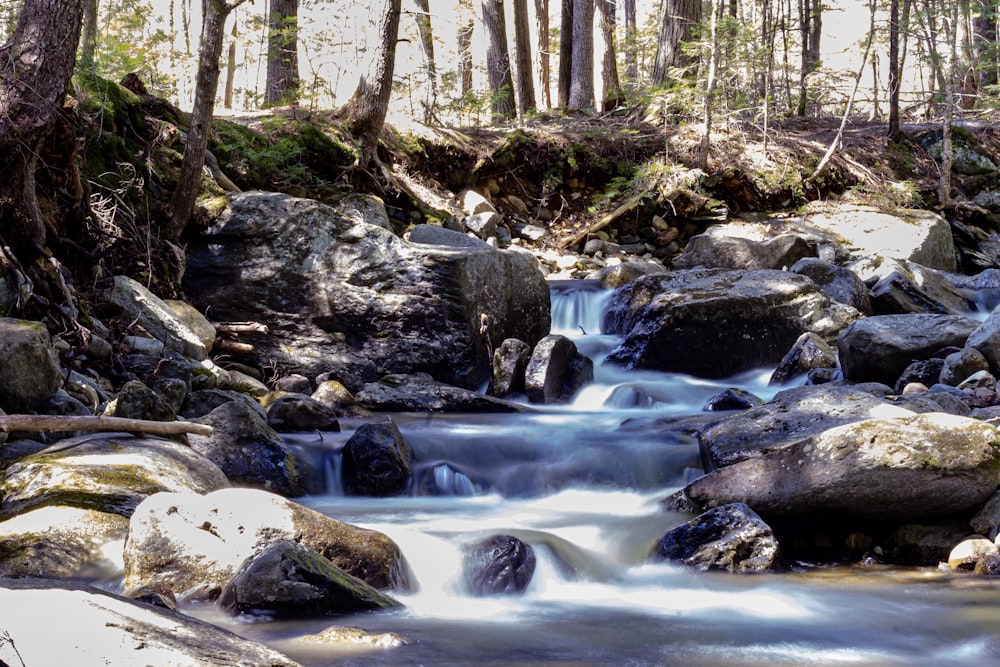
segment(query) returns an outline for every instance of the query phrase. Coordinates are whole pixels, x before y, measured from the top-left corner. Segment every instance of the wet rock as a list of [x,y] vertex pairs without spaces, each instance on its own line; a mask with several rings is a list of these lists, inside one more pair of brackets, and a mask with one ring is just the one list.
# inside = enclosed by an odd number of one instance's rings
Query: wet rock
[[615,292],[604,320],[603,332],[624,335],[622,343],[607,357],[608,361],[629,369],[644,368],[692,374],[701,377],[727,377],[742,371],[778,363],[803,332],[812,331],[829,341],[858,315],[857,311],[829,300],[809,278],[781,271],[690,270],[638,278]]
[[235,483],[264,489],[289,496],[303,495],[309,489],[317,489],[319,474],[309,460],[296,454],[259,413],[240,401],[231,401],[221,405],[205,416],[194,421],[212,426],[212,435],[189,434],[188,438],[192,449],[211,460]]
[[335,380],[326,380],[319,383],[316,389],[310,397],[326,406],[338,417],[346,416],[371,417],[371,412],[361,406],[355,396],[342,384]]
[[976,321],[966,317],[952,315],[909,314],[876,316],[859,319],[846,328],[837,340],[840,362],[845,378],[854,382],[876,381],[892,386],[907,367],[915,360],[925,360],[931,358],[941,349],[949,346],[962,347],[979,325]]
[[397,374],[385,376],[377,382],[369,382],[357,395],[357,399],[365,408],[379,412],[522,412],[526,409],[521,405],[466,389],[449,385],[424,376]]
[[389,419],[380,422],[360,425],[342,449],[341,478],[346,495],[381,496],[399,495],[406,490],[409,480],[413,451],[396,425]]
[[885,551],[888,562],[902,565],[919,566],[936,566],[946,561],[953,547],[968,535],[968,527],[962,520],[945,520],[935,523],[906,523],[895,528],[887,538]]
[[395,633],[371,633],[362,628],[346,626],[332,626],[316,634],[303,636],[298,640],[311,644],[342,646],[355,646],[369,648],[387,649],[400,647],[409,644],[405,638]]
[[128,381],[121,389],[114,403],[113,416],[118,417],[142,420],[163,421],[175,421],[177,412],[155,392],[140,381]]
[[[550,329],[549,289],[535,259],[526,253],[498,251],[485,244],[474,248],[441,247],[407,242],[381,227],[351,219],[316,201],[274,193],[248,192],[230,194],[228,204],[217,212],[188,244],[184,289],[194,306],[208,308],[218,320],[251,320],[269,323],[269,335],[247,335],[247,342],[255,346],[253,359],[274,364],[312,378],[332,368],[352,368],[361,373],[355,382],[338,377],[352,391],[387,374],[427,372],[454,386],[479,388],[493,374],[488,342],[514,337],[533,343]],[[488,326],[482,327],[482,315],[488,316]]]
[[977,561],[973,569],[974,574],[985,576],[1000,576],[1000,554],[993,553],[985,555]]
[[463,562],[464,581],[469,592],[475,595],[522,594],[530,583],[536,566],[535,554],[531,546],[510,535],[496,535],[469,546],[465,551]]
[[494,365],[492,389],[492,394],[500,399],[514,393],[524,392],[525,388],[525,373],[531,354],[531,348],[526,342],[516,339],[506,339],[494,352]]
[[837,350],[819,336],[811,332],[806,332],[800,336],[778,364],[769,381],[769,385],[784,385],[796,378],[816,369],[833,369],[838,367]]
[[941,383],[952,386],[957,386],[975,373],[989,370],[989,363],[985,356],[974,347],[966,346],[960,350],[947,355],[943,361],[942,368],[938,378]]
[[144,498],[162,491],[183,491],[205,493],[230,486],[219,466],[185,445],[166,439],[134,437],[122,434],[99,433],[63,440],[45,450],[21,459],[7,467],[0,476],[0,491],[3,497],[2,514],[9,516],[44,506],[62,505],[128,516]]
[[176,612],[178,610],[176,597],[173,591],[163,586],[153,585],[146,585],[124,592],[123,595],[130,599],[166,609]]
[[291,393],[310,394],[313,392],[312,385],[309,379],[301,375],[295,373],[283,376],[275,381],[274,386],[276,391]]
[[544,338],[535,346],[525,370],[525,388],[530,403],[553,404],[561,402],[563,395],[563,380],[572,359],[578,355],[575,343],[567,337],[557,334],[551,334]]
[[792,234],[782,234],[766,240],[757,240],[736,236],[725,235],[714,229],[709,232],[692,237],[682,253],[674,258],[672,264],[675,269],[705,268],[732,269],[775,269],[779,270],[792,266],[801,258],[815,256],[815,250],[803,237]]
[[750,507],[741,503],[732,503],[711,509],[683,525],[668,531],[655,545],[652,556],[657,559],[675,561],[703,570],[718,569],[734,572],[760,572],[772,569],[777,565],[780,557],[780,548],[772,530]]
[[57,357],[47,330],[41,323],[0,317],[0,409],[10,413],[24,412],[37,408],[53,397],[62,384],[62,376]]
[[913,362],[905,368],[895,383],[894,388],[894,392],[902,394],[907,385],[917,384],[929,387],[938,383],[941,372],[944,366],[944,359],[933,358],[925,360]]
[[[274,650],[192,617],[131,600],[89,587],[61,582],[56,586],[51,582],[32,580],[4,580],[0,590],[0,608],[18,612],[5,615],[3,629],[6,637],[17,650],[17,657],[3,652],[3,660],[18,665],[197,665],[204,667],[295,667],[297,663]],[[61,628],[59,640],[38,629],[46,627]]]
[[1000,308],[992,312],[968,337],[966,344],[980,352],[985,358],[989,365],[989,369],[994,376],[1000,377]]
[[321,555],[292,540],[280,540],[266,546],[261,552],[249,558],[223,589],[218,601],[219,606],[238,612],[264,612],[281,617],[295,617],[334,614],[346,614],[399,607],[399,603],[361,580],[346,573]]
[[719,468],[690,483],[684,492],[705,508],[743,501],[765,518],[800,516],[843,516],[855,519],[906,522],[970,512],[982,505],[997,489],[997,475],[1000,470],[1000,440],[996,427],[973,419],[938,413],[930,413],[887,419],[871,419],[835,427],[800,442]]
[[707,401],[702,410],[710,412],[717,411],[744,410],[763,404],[763,400],[746,390],[739,388],[727,388]]
[[265,401],[268,425],[279,432],[324,431],[340,431],[336,413],[329,407],[307,395],[301,394],[286,393]]
[[973,570],[980,559],[986,556],[1000,553],[993,541],[981,536],[972,536],[963,540],[952,549],[947,560],[949,568],[953,570]]
[[853,307],[863,315],[868,316],[872,314],[872,306],[867,286],[861,278],[851,269],[827,262],[814,257],[805,257],[794,263],[788,271],[809,277],[830,298],[834,301]]
[[705,469],[709,471],[748,458],[758,456],[764,451],[789,446],[833,427],[877,416],[896,416],[913,415],[910,411],[893,405],[860,387],[825,384],[791,388],[778,393],[769,401],[762,405],[731,416],[700,429],[698,435]]
[[408,570],[398,546],[384,534],[338,521],[274,494],[252,489],[228,489],[206,495],[165,493],[152,496],[142,503],[131,518],[124,554],[126,588],[155,584],[168,587],[183,599],[214,599],[239,570],[245,561],[273,542],[287,539],[296,541],[327,558],[337,567],[379,589],[408,587]]
[[169,305],[134,280],[126,276],[115,276],[113,288],[108,296],[109,302],[122,308],[126,320],[134,321],[158,340],[183,355],[199,361],[208,358],[208,350],[195,331],[176,315]]

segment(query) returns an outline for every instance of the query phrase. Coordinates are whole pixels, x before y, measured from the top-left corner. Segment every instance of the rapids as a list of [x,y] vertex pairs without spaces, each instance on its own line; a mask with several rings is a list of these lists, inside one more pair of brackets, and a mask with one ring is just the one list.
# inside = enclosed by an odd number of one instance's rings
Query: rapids
[[[308,666],[359,665],[571,665],[575,666],[666,665],[981,665],[1000,660],[1000,581],[926,569],[797,566],[790,572],[756,575],[693,572],[671,564],[646,562],[649,551],[663,532],[687,519],[661,510],[658,501],[701,473],[696,442],[628,426],[653,417],[698,413],[709,398],[727,387],[739,386],[767,399],[777,390],[766,386],[771,368],[718,382],[672,374],[626,372],[600,363],[617,341],[600,333],[600,318],[610,294],[591,283],[552,284],[553,332],[570,336],[595,362],[595,379],[571,404],[519,415],[392,415],[414,450],[417,461],[411,495],[383,499],[344,497],[336,484],[339,449],[359,424],[342,420],[343,432],[288,436],[321,452],[329,466],[330,489],[324,495],[297,500],[332,517],[385,532],[399,544],[411,567],[415,590],[392,593],[406,608],[388,613],[290,621],[226,616],[206,605],[188,611],[276,648]],[[460,581],[462,545],[495,533],[513,534],[533,546],[539,563],[527,592],[522,596],[477,598],[463,592]],[[333,625],[359,626],[373,633],[393,632],[409,643],[392,649],[319,647],[297,639]]]

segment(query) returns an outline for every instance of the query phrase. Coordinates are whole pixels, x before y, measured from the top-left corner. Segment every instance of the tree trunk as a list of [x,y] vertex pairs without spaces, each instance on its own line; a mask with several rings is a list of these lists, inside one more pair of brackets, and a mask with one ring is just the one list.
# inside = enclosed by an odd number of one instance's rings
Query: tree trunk
[[638,79],[637,34],[636,0],[624,0],[625,30],[625,75],[626,85],[633,86],[637,83]]
[[220,71],[220,62],[225,33],[224,24],[229,14],[246,0],[235,0],[230,5],[221,0],[203,0],[203,23],[201,43],[199,50],[199,65],[196,80],[194,104],[192,109],[182,165],[176,189],[171,202],[171,218],[165,230],[165,239],[176,242],[180,238],[192,215],[201,184],[201,178],[210,132]]
[[572,53],[572,74],[570,87],[568,108],[576,110],[592,110],[594,106],[594,0],[575,0],[573,12]]
[[954,119],[955,99],[955,83],[957,59],[958,7],[957,3],[952,3],[948,9],[949,13],[944,22],[944,36],[948,44],[947,62],[943,69],[944,73],[945,111],[942,127],[942,139],[939,194],[938,207],[943,208],[952,205],[951,188],[952,179],[951,175],[953,159],[952,124]]
[[300,82],[297,52],[298,48],[298,0],[270,0],[268,20],[268,56],[267,61],[265,106],[277,106],[297,103],[299,99],[299,90]]
[[544,107],[551,108],[552,104],[550,79],[551,75],[549,45],[549,0],[535,0],[537,43],[539,58],[538,74],[539,78],[539,89]]
[[77,0],[26,0],[10,38],[0,49],[0,154],[3,158],[0,162],[0,255],[5,244],[23,266],[45,254],[45,227],[35,188],[35,173],[38,166],[38,148],[54,125],[63,105],[75,62],[83,15],[83,4]]
[[224,109],[233,109],[233,98],[236,68],[237,47],[238,33],[235,21],[231,33],[231,37],[228,49],[226,68],[226,75],[224,99]]
[[514,20],[515,82],[517,97],[522,115],[537,108],[537,104],[532,79],[533,75],[527,0],[513,0]]
[[889,136],[891,140],[896,141],[901,137],[899,110],[900,81],[899,74],[900,70],[899,53],[899,0],[891,0],[890,5],[889,34],[889,69],[888,76],[889,110]]
[[561,4],[560,27],[559,62],[557,94],[559,107],[563,108],[568,107],[572,76],[573,32],[573,23],[574,0],[562,0]]
[[473,86],[473,67],[472,40],[475,22],[473,18],[470,18],[458,28],[458,42],[459,64],[460,79],[461,83],[460,92],[463,97],[471,93]]
[[800,117],[806,115],[808,103],[808,75],[816,71],[820,63],[820,42],[822,27],[822,0],[800,0],[799,8],[800,16],[800,33],[802,42],[799,97],[796,113]]
[[498,123],[513,118],[516,114],[516,109],[507,42],[506,23],[504,13],[503,0],[481,0],[483,20],[488,36],[487,63],[488,77],[492,97],[491,103],[493,122]]
[[434,52],[432,27],[429,0],[415,0],[418,12],[415,17],[423,55],[425,80],[423,105],[423,121],[429,125],[433,120],[437,103],[437,85],[436,64]]
[[98,0],[83,0],[83,15],[82,32],[79,57],[81,65],[85,68],[94,68],[98,37],[98,13],[99,5]]
[[713,109],[713,103],[716,86],[716,74],[719,55],[718,30],[720,7],[721,0],[712,0],[710,20],[710,39],[708,45],[708,71],[703,109],[704,134],[701,141],[699,155],[699,168],[704,172],[708,173],[708,160],[710,151]]
[[401,0],[385,0],[380,12],[373,14],[370,18],[380,41],[368,58],[368,66],[362,74],[355,92],[342,111],[348,121],[349,129],[361,144],[360,166],[365,167],[377,161],[377,151],[379,136],[383,128],[388,109],[394,73],[396,44],[398,39]]
[[664,0],[663,5],[663,12],[660,25],[656,56],[652,76],[652,84],[662,85],[668,82],[671,68],[680,67],[690,64],[690,58],[682,52],[681,43],[690,39],[692,28],[701,21],[701,0]]
[[617,107],[623,100],[622,88],[618,75],[615,42],[615,4],[616,0],[596,0],[600,22],[602,42],[602,106],[602,111],[609,111]]

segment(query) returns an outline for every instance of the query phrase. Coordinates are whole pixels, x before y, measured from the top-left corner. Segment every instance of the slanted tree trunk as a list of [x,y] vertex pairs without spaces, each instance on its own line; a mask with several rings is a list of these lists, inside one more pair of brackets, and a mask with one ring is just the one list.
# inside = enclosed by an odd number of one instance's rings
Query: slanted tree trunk
[[656,55],[651,79],[653,84],[660,85],[667,83],[672,68],[686,66],[690,61],[690,57],[684,54],[680,45],[691,38],[692,28],[702,20],[701,0],[665,0],[662,5],[663,11],[660,24]]
[[588,110],[594,108],[594,0],[575,0],[573,12],[573,25],[572,72],[568,108],[576,110]]
[[208,138],[212,128],[212,115],[215,111],[215,93],[219,86],[219,62],[222,57],[222,45],[225,40],[226,17],[247,0],[234,0],[230,3],[220,0],[202,0],[202,10],[201,45],[198,50],[198,75],[195,81],[194,100],[187,140],[184,146],[184,160],[181,164],[181,172],[177,179],[177,188],[170,203],[171,215],[164,231],[165,240],[178,241],[190,219],[201,188],[201,171],[205,164],[205,153],[208,149]]
[[551,75],[549,44],[550,33],[549,28],[549,0],[535,0],[537,44],[539,56],[538,64],[539,90],[544,108],[551,108],[552,103],[550,79]]
[[559,107],[564,108],[569,105],[569,98],[572,79],[573,31],[574,18],[573,20],[574,0],[561,0],[559,56],[557,95]]
[[600,32],[602,39],[602,58],[601,62],[602,82],[602,100],[601,107],[603,111],[610,111],[619,105],[624,97],[618,74],[615,41],[615,31],[616,23],[615,0],[596,0],[596,4],[600,22]]
[[300,80],[297,54],[298,48],[298,0],[270,0],[268,19],[268,50],[265,95],[265,106],[277,106],[298,103]]
[[529,24],[528,17],[527,0],[513,0],[514,20],[515,86],[520,109],[522,115],[537,108],[537,104],[532,79],[533,74]]
[[398,37],[401,8],[401,0],[385,0],[381,5],[381,9],[370,16],[374,33],[379,39],[375,49],[370,49],[367,66],[352,97],[341,111],[347,119],[349,129],[359,142],[361,147],[359,165],[365,167],[377,162],[377,151],[379,136],[384,126],[389,104],[395,65],[395,51]]
[[424,92],[424,98],[421,103],[423,107],[423,121],[429,125],[433,121],[437,100],[437,85],[436,64],[434,52],[433,37],[429,0],[415,0],[417,11],[415,18],[420,40],[423,57],[425,79]]
[[35,173],[39,166],[39,147],[55,124],[62,108],[73,70],[81,32],[84,5],[78,0],[26,0],[10,38],[0,49],[0,183],[0,265],[4,257],[23,267],[45,255],[46,230],[36,191]]
[[484,25],[488,36],[487,63],[488,77],[491,93],[491,105],[493,122],[497,123],[514,118],[516,109],[509,55],[503,0],[482,0],[481,6]]

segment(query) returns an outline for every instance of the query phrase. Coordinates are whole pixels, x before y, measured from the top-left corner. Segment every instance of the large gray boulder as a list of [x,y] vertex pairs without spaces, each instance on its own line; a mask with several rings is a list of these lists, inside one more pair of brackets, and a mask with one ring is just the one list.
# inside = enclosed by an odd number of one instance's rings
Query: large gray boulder
[[867,286],[860,276],[849,268],[830,263],[815,257],[804,257],[791,266],[790,271],[811,278],[823,292],[833,300],[855,308],[863,315],[867,316],[872,314],[872,307]]
[[802,258],[815,256],[815,250],[803,237],[793,234],[781,234],[772,238],[760,240],[720,233],[717,226],[702,234],[692,237],[682,253],[673,259],[672,266],[677,269],[703,268],[748,269],[783,269],[791,266]]
[[267,322],[271,333],[246,336],[257,359],[311,377],[335,368],[343,373],[339,378],[353,391],[387,373],[426,372],[447,383],[471,389],[482,385],[492,375],[491,342],[516,337],[532,344],[549,332],[549,289],[535,260],[526,254],[496,250],[483,246],[465,248],[412,244],[375,225],[347,218],[319,202],[273,193],[237,192],[188,243],[184,290],[194,305],[210,309],[214,319]]
[[888,419],[871,419],[832,428],[807,440],[717,469],[690,483],[684,490],[688,498],[705,508],[743,501],[767,520],[777,517],[816,516],[838,516],[861,520],[902,522],[919,521],[976,510],[996,492],[1000,461],[1000,433],[994,426],[970,418],[938,413],[928,413]]
[[342,450],[341,477],[345,494],[382,497],[398,495],[405,491],[410,479],[411,464],[414,457],[412,449],[394,422],[387,418],[378,422],[362,424],[348,440]]
[[326,558],[339,568],[377,588],[405,587],[408,583],[408,570],[398,546],[384,534],[338,521],[274,494],[259,490],[234,488],[203,495],[187,493],[158,493],[146,499],[131,517],[128,536],[124,547],[125,575],[124,585],[128,589],[149,585],[160,585],[174,591],[179,598],[210,599],[217,597],[223,588],[239,571],[245,561],[272,543],[286,539],[295,540]]
[[831,301],[808,277],[777,270],[740,271],[715,269],[683,271],[640,277],[615,292],[603,323],[603,332],[624,335],[622,343],[608,356],[608,361],[630,368],[646,368],[714,378],[730,376],[741,371],[777,364],[803,333],[811,331],[830,341],[859,314],[854,309]]
[[48,332],[42,323],[8,318],[0,318],[0,410],[10,413],[21,412],[37,408],[53,397],[62,384],[62,376],[57,357]]
[[3,516],[10,516],[43,506],[60,505],[94,510],[128,517],[142,500],[161,491],[205,493],[228,487],[230,482],[216,464],[187,446],[171,440],[110,433],[100,433],[62,440],[45,450],[25,457],[7,467],[0,476],[0,493],[3,497],[1,508]]
[[841,366],[845,378],[855,382],[879,382],[892,386],[908,366],[914,361],[926,360],[947,347],[962,348],[979,325],[975,320],[963,316],[938,314],[901,314],[875,316],[857,320],[843,331],[837,341]]
[[[0,584],[0,609],[4,609],[3,630],[6,641],[0,642],[0,663],[8,665],[56,665],[129,667],[135,665],[166,665],[180,667],[296,667],[297,663],[274,650],[193,617],[131,600],[86,586],[38,580],[8,580]],[[59,629],[49,633],[45,628]]]
[[489,413],[520,412],[525,411],[525,407],[515,403],[437,381],[421,375],[393,374],[381,378],[378,382],[367,383],[356,395],[357,401],[367,409],[384,412],[476,412]]
[[168,347],[186,356],[199,360],[207,359],[208,349],[203,340],[188,323],[176,314],[173,308],[136,281],[126,276],[115,276],[113,287],[108,296],[108,301],[122,309],[126,320],[135,322],[140,325],[155,338]]

